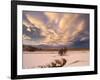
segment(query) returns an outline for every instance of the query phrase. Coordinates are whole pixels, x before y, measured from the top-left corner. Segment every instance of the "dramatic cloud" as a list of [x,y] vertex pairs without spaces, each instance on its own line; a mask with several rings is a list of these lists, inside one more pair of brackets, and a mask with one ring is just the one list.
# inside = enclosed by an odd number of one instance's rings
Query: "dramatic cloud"
[[34,17],[31,16],[33,15],[30,15],[26,14],[27,19],[31,22],[29,23],[31,23],[37,27],[43,30],[43,31],[47,31],[47,28],[44,23],[40,20]]
[[45,36],[44,42],[43,40],[42,43],[45,43],[43,44],[50,42],[55,41],[55,39],[57,36],[56,32],[52,29],[50,29],[47,27],[48,26],[44,24],[43,21],[40,20],[36,18],[32,17],[32,15],[28,15],[28,13],[26,16],[28,20],[29,20],[31,24],[36,25],[34,26],[40,29],[41,29],[42,32],[41,35]]
[[76,20],[79,15],[77,14],[64,14],[59,23],[59,27],[60,31],[64,32],[69,28],[71,27],[72,23],[74,23],[75,19]]
[[[45,37],[41,40],[38,41],[40,41],[39,44],[43,44],[54,45],[58,45],[60,44],[65,45],[63,44],[69,45],[73,43],[80,33],[84,32],[84,31],[86,28],[86,22],[85,18],[81,18],[81,15],[83,14],[78,14],[66,13],[62,13],[46,12],[41,13],[48,19],[48,24],[45,24],[45,21],[40,18],[40,19],[33,16],[33,15],[26,13],[28,14],[25,14],[26,17],[29,22],[28,22],[24,20],[23,19],[23,24],[27,25],[25,26],[31,26],[31,28],[33,24],[34,26],[35,27],[41,30],[41,35]],[[29,27],[27,30],[30,31],[31,31]],[[83,38],[82,40],[84,40]],[[35,40],[34,42],[36,42]]]
[[79,22],[76,28],[72,33],[72,37],[76,37],[78,34],[84,30],[85,26],[84,27],[85,22],[84,21],[80,21],[80,24]]
[[47,17],[48,18],[50,23],[53,22],[57,23],[59,19],[60,13],[50,12],[44,12],[44,13]]

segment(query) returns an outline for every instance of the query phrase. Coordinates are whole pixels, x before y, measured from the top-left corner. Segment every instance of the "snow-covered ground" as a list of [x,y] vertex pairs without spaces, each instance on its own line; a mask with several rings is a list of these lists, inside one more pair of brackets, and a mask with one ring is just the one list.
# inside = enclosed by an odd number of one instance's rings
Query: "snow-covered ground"
[[89,65],[89,50],[85,50],[81,51],[70,51],[66,52],[66,54],[62,56],[59,55],[57,51],[42,51],[28,52],[24,51],[26,52],[23,52],[23,68],[28,68],[26,69],[31,68],[36,68],[40,66],[48,67],[48,64],[50,67],[51,63],[52,63],[56,64],[55,60],[57,60],[61,62],[63,58],[65,61],[66,59],[66,62],[63,67],[79,66],[85,66]]

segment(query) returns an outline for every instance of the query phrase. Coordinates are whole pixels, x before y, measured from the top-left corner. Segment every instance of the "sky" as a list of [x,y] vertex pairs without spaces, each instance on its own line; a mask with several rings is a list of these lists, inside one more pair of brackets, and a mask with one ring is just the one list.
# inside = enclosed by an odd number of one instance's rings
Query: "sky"
[[89,14],[75,13],[69,13],[65,12],[67,13],[59,12],[47,12],[43,11],[45,12],[35,11],[23,11],[22,23],[23,31],[23,44],[29,45],[40,46],[57,47],[61,47],[78,48],[89,48]]

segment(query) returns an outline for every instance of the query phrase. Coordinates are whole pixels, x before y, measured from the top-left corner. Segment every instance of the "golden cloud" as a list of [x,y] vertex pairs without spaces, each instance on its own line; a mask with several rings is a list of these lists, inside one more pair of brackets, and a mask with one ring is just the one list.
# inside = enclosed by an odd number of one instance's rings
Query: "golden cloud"
[[47,31],[47,29],[44,23],[40,20],[34,17],[31,16],[33,15],[26,14],[26,16],[30,23],[32,23],[34,25],[38,28],[42,29],[43,31]]
[[57,23],[59,19],[60,13],[50,12],[44,12],[44,14],[48,17],[49,21],[49,22],[53,22]]
[[29,23],[25,20],[24,19],[22,23],[27,27],[30,27],[32,25]]
[[84,30],[85,26],[84,28],[85,24],[85,21],[83,20],[82,22],[81,20],[79,24],[78,22],[78,24],[75,31],[72,33],[72,37],[76,37],[80,32]]
[[[61,17],[59,13],[44,12],[44,13],[48,18],[49,19],[48,23],[51,23],[53,20],[55,23],[59,23],[58,26],[58,30],[55,31],[52,27],[50,28],[49,29],[48,25],[44,24],[45,23],[41,20],[32,16],[33,15],[26,14],[26,16],[28,20],[31,24],[36,25],[34,26],[38,28],[43,32],[40,34],[46,37],[42,40],[41,41],[40,43],[43,44],[49,44],[53,45],[60,44],[69,44],[77,37],[80,32],[84,30],[85,26],[85,21],[84,19],[79,21],[78,20],[80,14],[63,14]],[[74,24],[74,29],[73,27]]]
[[64,14],[64,15],[61,19],[59,23],[59,30],[63,32],[65,32],[69,27],[70,29],[70,27],[74,21],[78,18],[79,15],[77,14]]

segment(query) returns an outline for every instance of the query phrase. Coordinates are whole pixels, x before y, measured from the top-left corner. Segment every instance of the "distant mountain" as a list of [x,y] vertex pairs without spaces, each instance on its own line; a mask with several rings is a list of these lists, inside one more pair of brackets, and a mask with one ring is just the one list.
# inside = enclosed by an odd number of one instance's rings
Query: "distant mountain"
[[35,47],[42,48],[42,49],[47,48],[45,49],[54,48],[52,49],[58,48],[56,49],[61,48],[67,48],[67,46],[65,45],[45,45],[39,44],[41,45],[35,45]]
[[[36,46],[35,44],[33,47],[32,45],[23,45],[23,51],[41,51],[41,50],[48,51],[48,50],[54,50],[55,51],[55,50],[58,50],[62,48],[65,48],[65,47],[62,46],[62,47],[49,46],[49,45],[38,45]],[[66,48],[67,48],[67,47]]]
[[[43,47],[45,48],[41,47],[43,48],[31,46],[27,45],[23,45],[23,51],[33,51],[31,52],[36,51],[59,51],[61,49],[63,48],[50,47],[50,48]],[[73,51],[74,50],[75,51],[76,50],[80,51],[81,50],[89,50],[89,48],[65,48],[64,46],[65,49]]]
[[23,51],[33,51],[40,50],[38,48],[31,46],[27,45],[23,45]]
[[[77,41],[79,42],[76,42],[72,45],[71,46],[63,45],[45,45],[47,44],[34,45],[23,44],[24,46],[23,45],[23,50],[28,51],[26,50],[30,51],[41,50],[56,50],[64,48],[69,49],[89,49],[89,44],[85,44],[88,42],[85,41],[81,42]],[[84,46],[81,46],[82,45]]]

